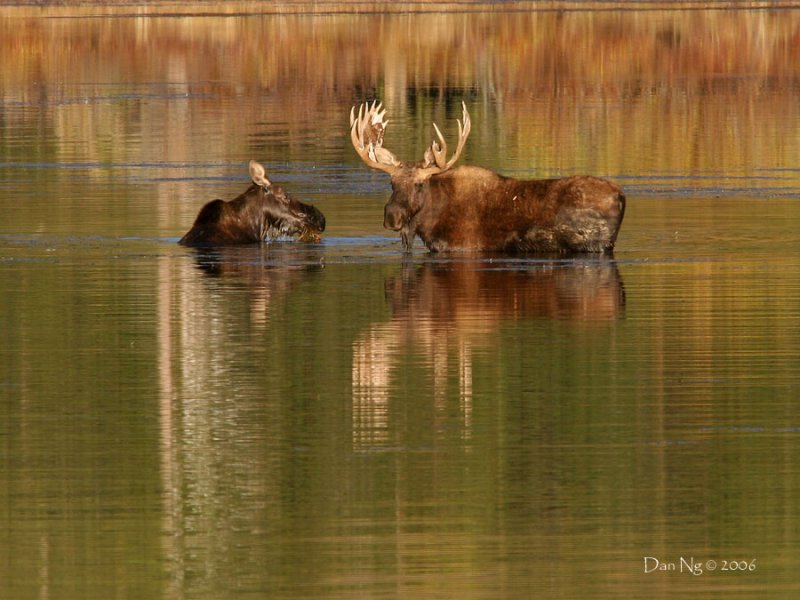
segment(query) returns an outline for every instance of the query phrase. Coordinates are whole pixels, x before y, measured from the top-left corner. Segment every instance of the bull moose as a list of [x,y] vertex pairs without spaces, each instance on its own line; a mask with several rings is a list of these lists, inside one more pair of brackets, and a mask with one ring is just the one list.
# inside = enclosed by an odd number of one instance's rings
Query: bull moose
[[436,138],[426,150],[422,161],[403,162],[382,145],[387,122],[383,106],[376,101],[360,105],[357,115],[353,106],[350,115],[351,141],[357,153],[369,167],[387,172],[391,177],[392,194],[384,210],[384,228],[399,231],[405,249],[410,251],[415,236],[419,236],[430,251],[464,251],[566,253],[612,253],[625,210],[625,195],[619,187],[608,181],[593,176],[575,176],[558,179],[536,180],[517,180],[477,166],[455,166],[471,130],[471,122],[466,106],[462,101],[462,120],[458,120],[459,136],[455,153],[448,160],[446,140],[434,122]]
[[191,229],[179,240],[180,244],[191,246],[208,246],[230,244],[257,243],[273,237],[299,235],[301,240],[319,240],[319,235],[325,228],[325,216],[314,206],[302,203],[289,196],[281,187],[273,185],[267,177],[264,167],[256,161],[250,161],[249,166],[252,184],[244,193],[229,201],[215,199],[202,207]]

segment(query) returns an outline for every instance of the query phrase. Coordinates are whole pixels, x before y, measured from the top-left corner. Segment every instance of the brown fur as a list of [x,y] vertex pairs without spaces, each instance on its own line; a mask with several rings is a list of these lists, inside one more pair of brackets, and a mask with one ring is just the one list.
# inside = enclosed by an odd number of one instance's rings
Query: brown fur
[[625,197],[617,185],[591,176],[576,176],[563,179],[541,180],[517,180],[499,175],[484,168],[467,166],[435,174],[421,181],[415,179],[417,169],[407,167],[392,174],[393,194],[385,209],[385,227],[401,231],[409,246],[417,234],[431,251],[570,252],[612,252],[624,213]]

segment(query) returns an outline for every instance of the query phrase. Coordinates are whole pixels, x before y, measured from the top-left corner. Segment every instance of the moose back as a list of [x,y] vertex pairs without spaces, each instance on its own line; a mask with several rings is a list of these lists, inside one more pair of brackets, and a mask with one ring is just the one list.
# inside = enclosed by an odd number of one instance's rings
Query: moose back
[[387,122],[380,103],[361,105],[357,114],[351,109],[351,141],[357,153],[368,166],[387,172],[391,176],[392,194],[384,209],[384,228],[400,232],[405,249],[410,250],[415,236],[419,236],[431,251],[473,251],[567,253],[612,253],[625,210],[625,196],[620,188],[611,182],[591,176],[576,176],[560,179],[536,180],[518,180],[500,175],[482,167],[470,166],[453,167],[463,149],[472,126],[466,106],[462,103],[463,118],[458,121],[459,135],[456,152],[447,160],[447,145],[438,127],[434,124],[436,137],[420,162],[403,162],[382,145]]

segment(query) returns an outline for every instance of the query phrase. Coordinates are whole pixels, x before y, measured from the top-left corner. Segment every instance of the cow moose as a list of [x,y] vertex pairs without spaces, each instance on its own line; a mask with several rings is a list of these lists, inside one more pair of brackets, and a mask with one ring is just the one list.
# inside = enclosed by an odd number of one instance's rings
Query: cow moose
[[357,115],[353,106],[350,115],[351,141],[357,153],[368,166],[388,173],[391,177],[392,194],[384,210],[384,228],[400,232],[404,250],[411,250],[415,236],[419,236],[431,252],[458,251],[517,253],[530,252],[559,254],[576,253],[597,253],[612,254],[625,209],[625,195],[619,187],[608,181],[590,176],[575,176],[558,179],[536,180],[517,180],[478,166],[455,166],[471,130],[471,122],[466,106],[462,101],[462,120],[458,120],[459,135],[455,153],[448,160],[446,140],[434,122],[436,138],[426,150],[422,161],[403,162],[382,145],[387,122],[383,106],[376,101],[360,105]]
[[252,184],[244,193],[229,201],[215,199],[202,207],[191,229],[179,240],[180,244],[191,246],[206,246],[255,243],[274,237],[299,235],[301,240],[318,241],[319,235],[325,228],[325,216],[314,206],[299,202],[284,192],[281,187],[273,185],[267,177],[264,167],[256,161],[250,161],[249,166]]

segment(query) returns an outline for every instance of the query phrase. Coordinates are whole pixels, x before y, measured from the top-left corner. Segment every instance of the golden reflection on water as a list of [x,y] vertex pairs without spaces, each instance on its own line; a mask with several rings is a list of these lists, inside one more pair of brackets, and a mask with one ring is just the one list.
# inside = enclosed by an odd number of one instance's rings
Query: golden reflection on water
[[[383,99],[396,120],[390,135],[399,155],[416,156],[428,141],[432,114],[464,97],[476,104],[475,129],[465,160],[501,170],[553,173],[569,168],[615,176],[660,172],[672,175],[753,175],[753,169],[789,167],[800,153],[800,105],[797,101],[800,57],[800,20],[793,11],[519,13],[370,16],[361,15],[79,19],[51,19],[15,13],[0,19],[0,63],[5,77],[0,97],[7,108],[7,128],[35,127],[55,143],[22,148],[5,160],[47,160],[107,163],[204,162],[252,155],[246,147],[257,140],[280,143],[280,152],[291,161],[312,160],[309,136],[325,143],[325,162],[356,164],[345,131],[349,106],[375,95]],[[170,181],[161,197],[186,197],[191,187]],[[796,172],[787,181],[798,187]]]

